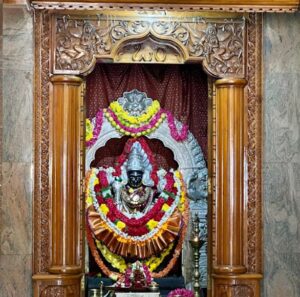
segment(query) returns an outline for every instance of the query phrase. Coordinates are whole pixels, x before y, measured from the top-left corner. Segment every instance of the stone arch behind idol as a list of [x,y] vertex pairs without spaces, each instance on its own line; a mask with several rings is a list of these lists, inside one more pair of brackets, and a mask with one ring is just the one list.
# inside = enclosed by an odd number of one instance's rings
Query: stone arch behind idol
[[[189,255],[182,258],[182,272],[186,282],[186,287],[192,288],[193,270],[193,261],[192,250],[189,243],[190,235],[191,237],[192,216],[198,213],[200,220],[200,225],[201,235],[207,237],[207,181],[208,173],[206,163],[201,148],[192,133],[188,130],[188,135],[185,141],[178,142],[171,136],[167,121],[165,119],[162,124],[154,131],[146,137],[150,139],[157,139],[163,142],[166,147],[172,150],[175,159],[179,166],[179,170],[182,172],[187,189],[188,196],[190,200],[190,220],[188,230],[183,247],[183,255]],[[101,130],[95,143],[90,147],[86,149],[86,155],[85,170],[88,171],[95,157],[96,152],[99,148],[104,147],[108,140],[115,138],[121,138],[123,135],[117,131],[104,116]],[[201,287],[207,287],[207,240],[201,249],[200,264]],[[175,119],[176,128],[181,129],[182,123]],[[138,92],[140,91],[134,90],[130,92]]]

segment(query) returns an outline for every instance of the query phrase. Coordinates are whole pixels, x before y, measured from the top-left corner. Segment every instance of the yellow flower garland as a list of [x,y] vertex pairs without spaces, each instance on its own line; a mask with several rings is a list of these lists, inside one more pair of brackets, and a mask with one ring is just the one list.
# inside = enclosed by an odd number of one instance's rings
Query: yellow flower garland
[[86,141],[90,141],[93,137],[93,127],[94,129],[92,122],[88,119],[86,119]]
[[122,257],[115,254],[109,251],[109,249],[104,245],[102,245],[100,241],[96,240],[95,239],[97,247],[101,252],[101,253],[106,260],[108,262],[115,268],[119,270],[119,272],[124,273],[127,267],[127,265],[125,261]]
[[151,105],[147,107],[146,112],[141,115],[136,117],[134,116],[130,116],[128,112],[124,110],[122,106],[116,101],[112,102],[109,107],[118,117],[118,118],[122,123],[123,121],[131,125],[136,126],[140,126],[142,122],[143,123],[148,123],[151,118],[159,111],[160,107],[160,103],[156,100],[154,100]]
[[[120,273],[124,273],[126,269],[128,264],[125,262],[124,258],[113,253],[109,251],[109,249],[99,241],[95,239],[97,247],[107,262],[109,262],[116,270],[117,268]],[[163,251],[159,257],[153,256],[148,259],[149,260],[143,261],[147,266],[151,272],[155,271],[163,261],[165,258],[171,251],[174,245],[174,243],[172,243]]]
[[162,263],[165,258],[171,251],[174,245],[174,243],[173,243],[169,245],[169,247],[162,252],[160,257],[158,257],[152,256],[152,257],[145,261],[145,263],[148,267],[151,272],[155,271],[160,264]]

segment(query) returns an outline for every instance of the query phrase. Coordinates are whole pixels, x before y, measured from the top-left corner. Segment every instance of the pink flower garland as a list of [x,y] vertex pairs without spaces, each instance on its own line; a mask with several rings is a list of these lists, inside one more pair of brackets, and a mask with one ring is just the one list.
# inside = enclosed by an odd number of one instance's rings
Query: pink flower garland
[[93,130],[93,138],[90,140],[86,142],[86,146],[89,147],[93,145],[97,140],[102,128],[103,120],[103,110],[101,109],[100,108],[96,115],[95,126]]
[[[128,265],[128,266],[125,272],[124,276],[123,276],[119,279],[117,283],[117,287],[122,287],[122,283],[124,283],[127,288],[131,287],[135,285],[134,281],[136,280],[132,279],[132,274],[133,270],[131,265]],[[148,286],[151,284],[152,280],[151,273],[147,265],[143,264],[142,263],[143,272],[145,276],[145,281],[146,281],[145,285]]]
[[[165,114],[168,122],[168,126],[170,130],[170,133],[174,140],[180,142],[186,140],[188,135],[188,126],[184,124],[179,132],[175,123],[175,119],[171,112],[160,109],[151,119],[148,124],[141,126],[137,128],[132,127],[128,127],[122,124],[114,112],[108,108],[106,110],[110,117],[112,117],[117,126],[121,129],[132,134],[136,134],[144,132],[148,132],[145,134],[149,134],[153,132],[153,129],[158,127],[159,121]],[[86,146],[89,147],[93,145],[97,140],[101,131],[103,123],[104,113],[101,108],[96,115],[95,126],[93,130],[93,135],[92,139],[86,142]]]
[[188,131],[188,127],[187,125],[183,125],[180,132],[178,131],[175,123],[175,119],[171,112],[167,111],[165,111],[166,117],[167,115],[168,124],[171,134],[171,135],[175,141],[179,142],[183,141],[187,139]]
[[190,290],[184,289],[176,289],[172,291],[166,296],[169,297],[179,296],[186,297],[194,297],[194,292]]

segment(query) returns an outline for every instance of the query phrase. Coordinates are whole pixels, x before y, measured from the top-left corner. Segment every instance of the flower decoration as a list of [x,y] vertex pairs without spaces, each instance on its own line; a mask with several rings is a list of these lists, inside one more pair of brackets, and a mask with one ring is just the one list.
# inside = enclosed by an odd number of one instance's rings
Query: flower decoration
[[176,289],[169,292],[170,293],[166,296],[169,297],[181,296],[184,297],[194,297],[194,292],[190,290],[186,289]]
[[101,132],[104,117],[120,134],[131,136],[135,138],[151,134],[166,120],[167,121],[171,136],[177,141],[183,141],[187,139],[188,131],[187,125],[183,125],[180,130],[177,128],[176,121],[173,115],[168,111],[166,111],[160,107],[160,103],[155,99],[146,109],[143,114],[134,116],[129,114],[118,101],[113,101],[107,109],[100,109],[96,115],[96,117],[91,120],[86,118],[86,146],[89,147],[93,145],[97,140]]
[[[182,176],[179,171],[173,171],[165,172],[163,177],[165,181],[164,189],[158,193],[150,208],[144,213],[134,213],[130,214],[121,212],[117,205],[110,185],[113,179],[122,185],[121,167],[126,160],[134,142],[138,141],[142,146],[152,164],[152,170],[151,175],[154,181],[154,188],[158,183],[157,167],[151,152],[144,139],[135,140],[129,139],[125,146],[122,154],[117,160],[117,166],[114,168],[93,168],[87,173],[86,184],[87,233],[89,234],[88,241],[93,255],[97,263],[105,274],[110,275],[115,275],[103,262],[100,255],[114,268],[120,273],[124,272],[124,264],[130,258],[138,258],[149,267],[153,277],[161,277],[167,274],[173,266],[179,256],[186,230],[188,219],[188,203],[185,193],[186,190]],[[157,272],[155,271],[166,257],[172,252],[173,256],[167,266],[162,270]],[[101,245],[97,242],[101,241]]]
[[123,277],[119,278],[119,279],[116,284],[116,287],[137,288],[143,288],[149,286],[153,280],[151,276],[151,274],[147,265],[143,264],[139,261],[134,262],[136,263],[130,264],[129,264],[125,272]]
[[131,115],[125,110],[123,108],[119,103],[118,101],[115,101],[111,103],[109,107],[112,112],[116,115],[121,123],[125,125],[132,125],[138,127],[139,127],[141,123],[148,123],[151,118],[160,110],[160,103],[156,100],[154,100],[151,105],[147,107],[146,112],[138,116],[133,116]]
[[86,146],[89,147],[93,145],[97,140],[101,132],[103,121],[103,111],[101,108],[97,113],[95,118],[91,121],[88,119],[86,119]]

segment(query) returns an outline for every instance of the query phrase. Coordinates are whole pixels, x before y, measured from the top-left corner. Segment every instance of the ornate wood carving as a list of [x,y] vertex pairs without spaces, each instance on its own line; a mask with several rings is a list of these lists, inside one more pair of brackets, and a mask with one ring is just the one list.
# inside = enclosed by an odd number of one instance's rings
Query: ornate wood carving
[[[168,62],[179,63],[190,61],[203,61],[203,65],[209,73],[217,77],[235,76],[244,77],[244,34],[245,20],[242,16],[228,19],[211,18],[186,14],[184,17],[172,16],[160,16],[143,13],[121,18],[117,15],[109,13],[104,13],[92,16],[68,15],[55,15],[55,33],[53,37],[53,43],[55,48],[54,73],[82,74],[90,72],[95,64],[96,59],[109,59],[116,62],[139,63],[139,62],[156,63]],[[159,44],[156,40],[160,40]]]
[[81,296],[81,284],[80,286],[81,275],[67,276],[57,276],[41,274],[41,275],[33,277],[35,282],[34,285],[34,296],[47,297],[77,297]]
[[262,132],[261,113],[261,27],[261,15],[255,14],[250,14],[248,23],[247,58],[247,79],[248,83],[246,89],[248,100],[248,127],[247,131],[248,135],[247,158],[248,164],[248,194],[247,217],[245,229],[248,234],[247,247],[247,270],[252,273],[256,272],[260,273],[262,268],[262,251],[261,247],[262,243],[262,222],[261,179],[261,149],[262,145],[260,136]]
[[232,296],[235,297],[241,297],[239,296],[246,297],[254,297],[254,293],[253,288],[247,285],[234,285],[233,288],[232,292],[233,292]]
[[49,14],[44,11],[42,12],[36,12],[35,39],[36,44],[35,51],[35,104],[34,108],[35,114],[35,161],[34,214],[34,219],[33,223],[34,229],[34,265],[33,269],[34,273],[44,272],[48,269],[50,261],[50,212],[51,212],[49,200],[49,112],[49,72],[50,34],[50,27]]
[[[185,18],[177,12],[173,14],[168,13],[165,19],[160,11],[153,22],[142,27],[142,22],[147,23],[148,14],[131,11],[123,16],[115,11],[118,17],[109,19],[105,13],[104,6],[97,12],[80,12],[66,11],[62,12],[41,10],[36,6],[35,17],[35,59],[35,191],[34,196],[34,296],[42,296],[42,290],[48,296],[53,296],[54,292],[64,292],[65,296],[80,296],[80,275],[73,279],[69,285],[60,281],[61,275],[48,274],[51,261],[51,240],[52,234],[51,221],[52,213],[50,195],[53,189],[49,173],[51,159],[49,153],[49,129],[52,119],[49,114],[49,94],[50,76],[55,73],[76,74],[88,74],[97,59],[136,63],[152,62],[167,63],[181,63],[188,61],[207,63],[206,71],[220,78],[229,76],[244,77],[248,82],[245,91],[246,108],[248,112],[245,121],[245,131],[246,157],[248,166],[245,176],[248,180],[244,201],[246,201],[244,216],[244,240],[241,244],[247,273],[223,276],[225,274],[209,275],[212,277],[211,290],[213,297],[226,296],[259,297],[259,282],[261,270],[261,121],[260,73],[261,15],[251,14],[244,19],[240,15],[227,17],[219,15],[201,17],[198,12]],[[215,245],[219,230],[215,228],[215,211],[220,205],[213,203],[210,221],[213,222],[211,232],[211,262],[218,263],[220,259]],[[77,244],[80,262],[83,256],[82,245],[82,237]],[[217,33],[217,42],[209,40],[215,33],[208,33],[212,27]],[[215,148],[216,135],[213,128],[212,150]],[[101,55],[94,54],[101,43]],[[106,27],[102,24],[105,17],[108,22]],[[57,4],[62,8],[72,4]],[[214,174],[216,164],[212,164],[212,174]],[[84,19],[86,24],[87,31],[83,31]],[[137,16],[130,21],[129,14]],[[77,227],[82,231],[82,221]],[[231,61],[238,61],[238,64],[231,65]],[[69,286],[74,286],[74,289],[65,289]],[[132,34],[130,30],[139,30]],[[75,9],[80,4],[73,4]],[[193,34],[198,38],[192,40]],[[214,112],[211,118],[216,119]],[[90,10],[92,6],[84,6]],[[112,43],[112,33],[115,36]],[[224,70],[221,65],[228,67]],[[64,290],[59,288],[65,285]],[[236,41],[235,36],[240,36]],[[123,23],[119,22],[124,18]],[[81,148],[81,158],[83,153]]]
[[75,297],[79,296],[80,292],[77,287],[76,285],[68,286],[61,286],[53,285],[47,287],[41,292],[40,296],[43,297]]

